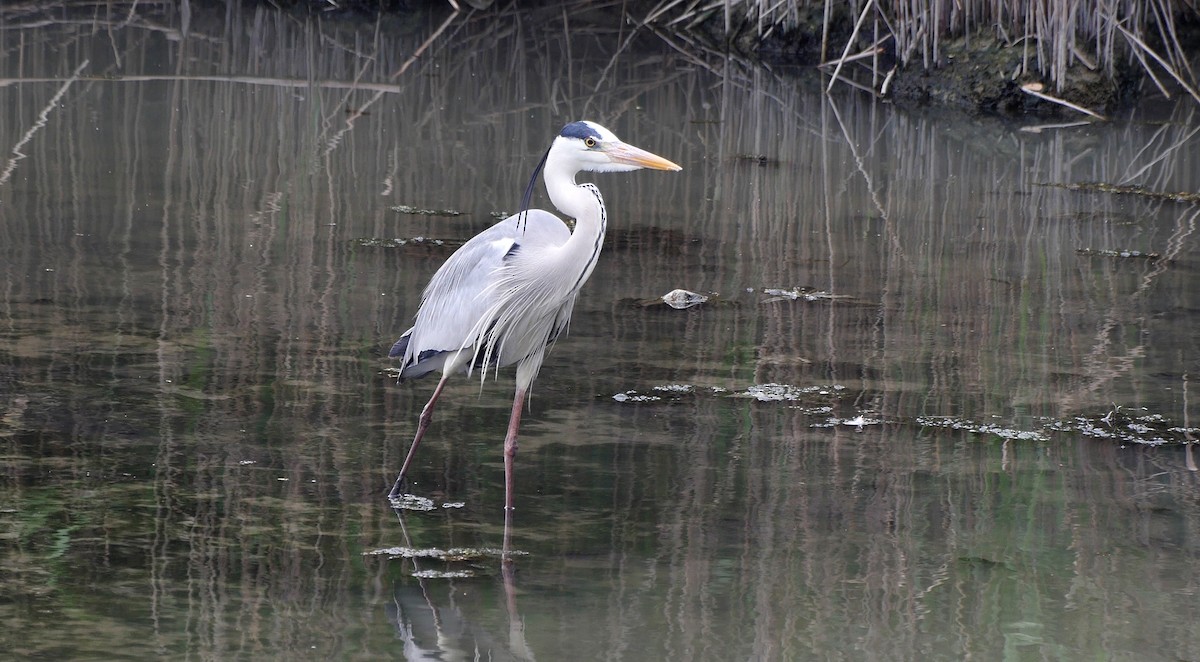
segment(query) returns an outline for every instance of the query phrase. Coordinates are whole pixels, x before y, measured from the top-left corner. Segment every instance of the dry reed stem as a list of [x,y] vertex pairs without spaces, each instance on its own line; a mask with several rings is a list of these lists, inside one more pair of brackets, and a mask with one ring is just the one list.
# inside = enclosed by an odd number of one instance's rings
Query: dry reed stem
[[1141,51],[1137,49],[1133,49],[1132,53],[1139,63],[1144,71],[1162,95],[1167,99],[1171,99],[1172,95],[1166,88],[1166,87],[1154,72],[1152,68],[1145,58]]
[[859,53],[841,59],[824,62],[816,66],[820,68],[824,68],[842,63],[847,63],[874,57],[884,52],[881,45],[885,40],[891,37],[886,37],[878,41]]
[[868,0],[858,18],[851,35],[844,48],[840,59],[832,75],[825,92],[829,92],[838,79],[842,66],[846,60],[847,56],[857,37],[863,23],[869,11],[875,4],[875,0]]
[[[1115,26],[1130,43],[1139,47],[1142,51],[1153,59],[1193,97],[1197,102],[1200,102],[1200,92],[1187,82],[1176,69],[1165,61],[1155,50],[1151,48],[1142,40],[1119,23],[1118,21]],[[1149,71],[1149,67],[1145,68]]]
[[892,81],[899,67],[893,66],[885,76],[880,86],[879,91],[880,96],[887,96]]
[[655,8],[642,20],[642,24],[644,24],[652,22],[683,1],[684,0],[670,0],[667,2],[661,3]]
[[1022,85],[1020,89],[1025,93],[1030,95],[1071,109],[1091,116],[1103,121],[1107,121],[1105,117],[1093,111],[1060,98],[1049,95],[1038,90],[1042,86],[1037,83]]
[[445,19],[441,25],[424,41],[402,65],[397,71],[390,76],[390,79],[394,80],[403,74],[420,56],[424,51],[428,49],[453,22],[462,15],[457,11]]

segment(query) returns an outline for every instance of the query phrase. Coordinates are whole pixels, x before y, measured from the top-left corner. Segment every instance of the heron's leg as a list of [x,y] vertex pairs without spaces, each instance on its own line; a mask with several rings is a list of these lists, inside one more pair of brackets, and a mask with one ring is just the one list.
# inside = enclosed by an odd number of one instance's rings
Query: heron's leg
[[401,491],[403,482],[409,467],[414,457],[417,448],[431,422],[433,408],[443,389],[450,374],[446,373],[440,379],[431,396],[420,415],[414,439],[394,485],[388,495],[389,499],[397,497]]
[[514,463],[518,448],[518,433],[526,392],[525,388],[518,388],[515,395],[504,445],[505,487],[505,508],[507,521],[513,509],[514,479]]
[[517,440],[520,421],[524,402],[526,395],[526,388],[518,388],[516,392],[504,445],[505,491],[505,515],[502,552],[502,564],[512,563],[509,555],[510,549],[514,486],[514,463],[518,445]]
[[502,568],[509,567],[512,563],[512,559],[510,554],[511,550],[511,538],[512,510],[506,508],[504,518],[503,544],[501,556]]
[[518,447],[517,438],[526,392],[526,388],[518,388],[515,395],[507,433],[504,445],[505,484],[505,509],[510,512],[513,508],[513,467]]

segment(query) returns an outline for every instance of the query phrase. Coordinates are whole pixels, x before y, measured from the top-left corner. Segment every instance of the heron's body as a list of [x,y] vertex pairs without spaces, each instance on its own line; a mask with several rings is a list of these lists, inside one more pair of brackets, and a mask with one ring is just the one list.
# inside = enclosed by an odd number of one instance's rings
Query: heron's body
[[594,270],[608,220],[598,187],[590,183],[576,184],[573,177],[580,171],[626,171],[644,168],[679,170],[679,165],[621,142],[610,131],[588,121],[566,124],[543,160],[546,188],[555,207],[576,220],[573,233],[557,216],[542,210],[528,210],[503,220],[469,240],[439,268],[424,291],[414,324],[393,346],[389,356],[401,358],[401,378],[413,378],[441,370],[442,376],[421,415],[412,446],[390,495],[396,497],[418,445],[431,420],[431,411],[450,375],[479,368],[484,376],[494,368],[516,365],[516,391],[505,444],[506,510],[512,510],[512,466],[523,401],[541,366],[548,346],[567,329],[578,292]]
[[[414,326],[393,346],[390,356],[402,359],[401,378],[419,377],[433,371],[454,372],[510,366],[524,361],[534,364],[530,381],[535,377],[547,344],[566,330],[577,293],[591,271],[582,265],[573,270],[571,239],[583,236],[579,230],[574,235],[561,220],[544,210],[529,210],[524,219],[513,215],[475,236],[450,257],[426,286]],[[552,280],[529,278],[543,268],[556,269],[569,276]],[[545,306],[544,302],[560,302],[557,307]]]

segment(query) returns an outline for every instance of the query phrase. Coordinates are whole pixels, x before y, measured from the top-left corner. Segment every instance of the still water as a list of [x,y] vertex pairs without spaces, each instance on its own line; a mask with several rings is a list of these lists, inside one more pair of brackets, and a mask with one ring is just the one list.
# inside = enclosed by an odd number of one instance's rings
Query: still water
[[[827,96],[812,73],[766,70],[585,12],[439,15],[341,23],[242,8],[181,15],[143,4],[43,13],[27,6],[0,12],[0,648],[18,658],[647,660],[1200,659],[1200,484],[1190,446],[1200,414],[1198,207],[1167,200],[1061,187],[1089,181],[1193,192],[1200,181],[1200,123],[1194,106],[1158,100],[1109,124],[1056,127],[898,109],[843,88]],[[628,141],[684,165],[684,171],[596,175],[611,216],[607,249],[534,388],[517,461],[514,573],[501,573],[502,442],[513,382],[452,381],[415,465],[412,488],[433,510],[394,512],[384,498],[433,383],[395,383],[384,355],[414,314],[424,283],[455,246],[518,206],[528,176],[559,126],[581,117],[600,121]],[[676,287],[714,296],[706,305],[675,311],[653,301]]]

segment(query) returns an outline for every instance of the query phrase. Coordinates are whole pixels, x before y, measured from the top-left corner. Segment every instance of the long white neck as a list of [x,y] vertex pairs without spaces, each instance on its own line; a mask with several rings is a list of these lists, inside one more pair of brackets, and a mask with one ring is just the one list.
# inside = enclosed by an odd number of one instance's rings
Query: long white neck
[[562,258],[570,264],[578,265],[579,275],[573,286],[576,291],[591,274],[602,247],[607,220],[602,198],[597,188],[589,182],[581,185],[575,183],[574,174],[564,169],[553,167],[553,152],[545,168],[545,183],[552,202],[561,212],[574,218],[576,222],[571,238],[562,246]]

